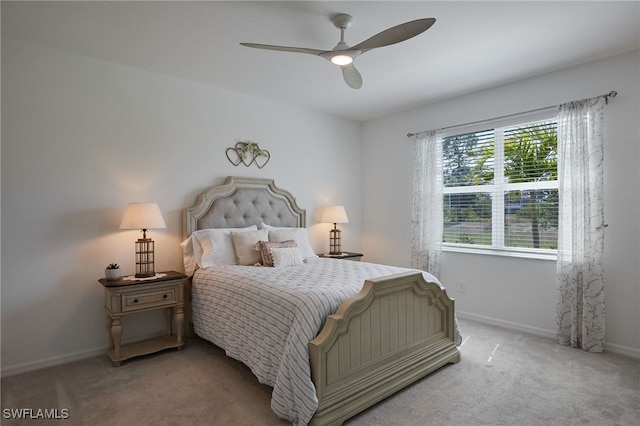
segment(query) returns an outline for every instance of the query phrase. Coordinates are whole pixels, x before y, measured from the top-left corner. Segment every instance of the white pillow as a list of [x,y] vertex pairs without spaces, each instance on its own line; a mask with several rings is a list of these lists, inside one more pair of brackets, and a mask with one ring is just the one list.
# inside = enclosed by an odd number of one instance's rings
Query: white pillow
[[289,266],[302,265],[303,261],[298,247],[285,247],[281,248],[272,248],[271,253],[273,260],[273,266],[277,268]]
[[268,237],[267,230],[265,229],[258,230],[241,232],[231,232],[237,263],[241,265],[253,265],[262,261],[261,251],[255,249],[256,245],[259,241],[266,241]]
[[245,232],[257,230],[257,226],[253,225],[245,228],[215,228],[200,230],[193,233],[192,236],[195,236],[201,246],[202,254],[199,259],[195,258],[199,267],[205,268],[217,265],[232,265],[237,264],[237,261],[233,243],[231,236],[231,232]]
[[280,242],[288,240],[294,240],[299,248],[302,258],[305,259],[313,258],[317,257],[308,239],[308,233],[306,228],[275,227],[264,224],[261,225],[269,231],[269,242]]
[[191,236],[181,243],[180,244],[183,250],[183,263],[185,272],[188,276],[192,276],[198,268],[198,263],[202,256],[202,247],[198,240]]

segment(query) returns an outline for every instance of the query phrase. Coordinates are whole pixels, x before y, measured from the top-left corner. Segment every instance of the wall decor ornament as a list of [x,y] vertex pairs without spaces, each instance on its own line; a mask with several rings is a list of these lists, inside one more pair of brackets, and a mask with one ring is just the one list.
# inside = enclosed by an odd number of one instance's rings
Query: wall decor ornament
[[234,147],[227,148],[226,155],[229,161],[235,166],[237,166],[242,163],[247,167],[254,163],[261,169],[270,161],[270,155],[269,151],[260,148],[258,143],[247,141],[238,141]]

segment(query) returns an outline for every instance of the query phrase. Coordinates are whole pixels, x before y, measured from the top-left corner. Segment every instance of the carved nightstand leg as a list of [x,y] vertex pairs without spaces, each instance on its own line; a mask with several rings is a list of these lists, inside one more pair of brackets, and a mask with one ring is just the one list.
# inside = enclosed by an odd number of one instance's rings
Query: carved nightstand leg
[[108,349],[113,351],[114,347],[114,341],[111,330],[112,330],[112,323],[113,321],[110,315],[108,313],[107,318],[107,324],[106,322],[107,327],[108,341],[109,339],[108,345]]
[[170,307],[165,309],[166,322],[167,326],[167,336],[172,336],[173,315],[173,309],[174,308]]
[[[183,341],[183,332],[184,314],[184,310],[183,306],[176,306],[175,309],[176,332],[177,336],[177,343],[182,345]],[[183,349],[181,345],[178,349],[179,350]]]
[[[120,317],[112,318],[112,323],[110,333],[111,331],[111,337],[113,341],[114,359],[115,360],[119,359],[121,356],[120,350],[122,333],[122,327]],[[119,366],[119,363],[115,364]]]

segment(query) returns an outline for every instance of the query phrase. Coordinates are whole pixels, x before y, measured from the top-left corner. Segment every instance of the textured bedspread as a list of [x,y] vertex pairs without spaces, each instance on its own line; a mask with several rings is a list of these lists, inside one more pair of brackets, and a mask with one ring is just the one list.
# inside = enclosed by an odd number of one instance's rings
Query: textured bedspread
[[[261,382],[273,387],[271,408],[279,416],[297,425],[307,425],[317,408],[318,401],[310,373],[308,344],[320,331],[327,316],[335,312],[342,301],[358,293],[366,279],[404,272],[409,269],[361,262],[317,258],[304,265],[279,268],[231,265],[198,270],[193,278],[192,299],[194,328],[197,334],[224,349],[228,355],[246,364]],[[431,274],[424,273],[426,281],[439,282]]]

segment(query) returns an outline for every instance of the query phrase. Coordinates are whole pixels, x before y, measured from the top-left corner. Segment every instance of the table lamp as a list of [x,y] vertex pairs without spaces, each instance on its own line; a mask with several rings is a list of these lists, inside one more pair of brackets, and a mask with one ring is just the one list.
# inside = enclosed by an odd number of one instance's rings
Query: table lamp
[[341,255],[341,231],[337,227],[337,223],[348,223],[349,221],[344,206],[331,206],[325,208],[322,220],[323,223],[334,223],[334,228],[330,230],[330,255]]
[[144,235],[135,242],[136,256],[136,278],[143,278],[155,276],[154,265],[154,242],[151,238],[147,238],[147,229],[152,229],[167,228],[157,203],[129,203],[119,229],[141,229]]

